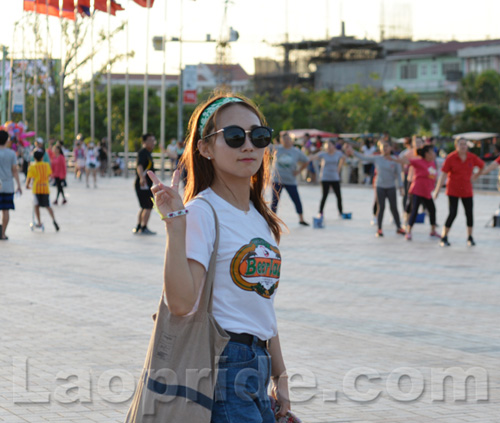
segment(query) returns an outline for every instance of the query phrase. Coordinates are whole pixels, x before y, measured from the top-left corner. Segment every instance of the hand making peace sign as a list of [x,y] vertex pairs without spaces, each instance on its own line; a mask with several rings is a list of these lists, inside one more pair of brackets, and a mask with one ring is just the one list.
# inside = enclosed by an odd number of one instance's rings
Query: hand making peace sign
[[180,178],[180,174],[179,170],[175,170],[172,177],[172,182],[170,187],[165,186],[152,171],[148,171],[148,175],[154,184],[151,188],[157,206],[161,214],[165,216],[169,213],[183,209],[185,208],[181,197],[179,194],[178,190]]

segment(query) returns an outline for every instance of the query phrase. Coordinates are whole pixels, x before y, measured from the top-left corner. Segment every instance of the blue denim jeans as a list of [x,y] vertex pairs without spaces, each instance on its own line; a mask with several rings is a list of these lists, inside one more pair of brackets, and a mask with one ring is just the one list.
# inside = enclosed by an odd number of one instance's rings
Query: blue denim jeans
[[271,370],[271,359],[266,349],[256,346],[256,337],[252,346],[230,341],[223,352],[219,364],[219,371],[215,391],[215,398],[212,415],[211,423],[274,423],[275,419],[268,396],[267,389],[270,380]]
[[293,202],[295,206],[297,214],[301,215],[303,212],[302,204],[298,192],[297,185],[284,185],[273,181],[273,193],[271,207],[272,211],[276,214],[278,204],[282,189],[285,188]]

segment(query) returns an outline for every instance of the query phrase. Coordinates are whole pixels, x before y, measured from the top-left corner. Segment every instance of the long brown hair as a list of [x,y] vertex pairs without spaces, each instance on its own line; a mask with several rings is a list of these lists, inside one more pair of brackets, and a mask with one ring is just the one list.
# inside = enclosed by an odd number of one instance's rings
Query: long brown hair
[[[181,157],[181,166],[184,166],[187,172],[187,180],[184,195],[184,203],[188,202],[201,192],[211,186],[214,180],[215,172],[212,161],[202,157],[198,148],[198,141],[208,134],[216,131],[216,125],[217,117],[221,110],[236,104],[247,108],[257,115],[262,125],[266,125],[266,120],[258,108],[250,99],[238,94],[225,93],[223,94],[216,94],[196,108],[190,119],[188,127],[188,135],[184,152]],[[265,219],[278,244],[281,236],[283,221],[269,208],[264,198],[264,194],[270,180],[270,154],[266,148],[261,166],[251,178],[250,189],[250,199],[256,209]],[[204,110],[211,104],[224,97],[233,97],[241,99],[241,102],[224,104],[210,117],[206,123],[202,134],[199,133],[199,119]]]

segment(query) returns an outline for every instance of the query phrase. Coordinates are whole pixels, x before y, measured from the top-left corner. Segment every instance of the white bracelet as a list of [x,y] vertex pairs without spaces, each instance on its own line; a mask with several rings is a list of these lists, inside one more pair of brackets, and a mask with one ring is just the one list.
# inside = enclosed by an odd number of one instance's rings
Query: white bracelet
[[175,211],[167,214],[166,216],[162,215],[160,215],[162,221],[163,220],[169,219],[173,218],[188,214],[188,210],[187,209],[183,209],[181,210]]

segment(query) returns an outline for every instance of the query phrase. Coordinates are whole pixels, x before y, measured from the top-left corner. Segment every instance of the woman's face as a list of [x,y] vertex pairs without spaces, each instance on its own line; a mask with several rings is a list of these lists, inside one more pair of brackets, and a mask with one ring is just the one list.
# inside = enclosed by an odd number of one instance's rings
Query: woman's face
[[287,148],[287,149],[292,147],[293,146],[293,142],[289,134],[287,133],[285,134],[284,134],[280,137],[280,141],[283,146],[283,147]]
[[327,150],[329,154],[330,152],[330,154],[335,152],[336,148],[335,144],[331,141],[329,141],[325,144],[327,144]]
[[456,149],[459,154],[463,154],[467,153],[468,149],[467,141],[464,139],[462,139],[458,141],[456,145]]
[[428,161],[434,161],[436,156],[434,151],[433,149],[429,149],[426,153],[425,156],[425,160]]
[[390,144],[386,142],[382,142],[379,147],[380,151],[382,155],[390,155],[390,154],[392,150]]
[[[250,140],[250,134],[246,134],[245,142],[241,147],[235,148],[229,147],[224,139],[223,131],[214,137],[211,137],[208,142],[201,141],[199,145],[202,153],[205,157],[210,157],[217,175],[222,178],[249,178],[257,172],[262,164],[265,148],[258,148],[254,146]],[[234,104],[221,110],[217,118],[216,127],[214,132],[231,125],[237,125],[247,131],[255,127],[262,126],[259,117],[252,111],[246,107],[241,105]]]
[[422,139],[418,137],[414,139],[412,143],[414,149],[416,150],[422,148],[424,145],[424,143]]

